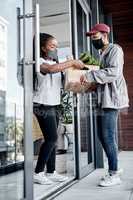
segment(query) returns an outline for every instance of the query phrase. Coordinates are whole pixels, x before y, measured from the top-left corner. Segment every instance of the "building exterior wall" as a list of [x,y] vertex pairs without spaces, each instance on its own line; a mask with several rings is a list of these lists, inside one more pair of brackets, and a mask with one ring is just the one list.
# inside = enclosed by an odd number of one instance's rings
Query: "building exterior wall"
[[116,1],[110,0],[100,0],[102,3],[103,10],[105,15],[109,15],[112,17],[112,21],[113,35],[114,43],[118,43],[123,48],[124,52],[124,62],[125,60],[124,67],[124,75],[127,83],[129,96],[130,106],[128,109],[123,110],[120,112],[119,121],[119,148],[123,150],[133,150],[133,138],[132,134],[133,130],[133,89],[132,91],[133,85],[133,75],[132,77],[133,71],[133,49],[133,39],[132,35],[133,29],[133,1],[127,0],[128,1],[120,0]]
[[[133,47],[133,43],[132,41],[129,45],[126,41],[124,45],[123,40],[120,40],[119,42],[123,48],[125,56],[124,74],[127,82],[129,97],[130,103],[130,107],[126,110],[122,112],[121,113],[119,119],[119,145],[120,149],[125,150],[133,150],[133,88],[133,75],[132,77],[133,71],[133,55],[132,51]],[[118,38],[120,39],[120,37]],[[127,36],[128,38],[128,35]]]

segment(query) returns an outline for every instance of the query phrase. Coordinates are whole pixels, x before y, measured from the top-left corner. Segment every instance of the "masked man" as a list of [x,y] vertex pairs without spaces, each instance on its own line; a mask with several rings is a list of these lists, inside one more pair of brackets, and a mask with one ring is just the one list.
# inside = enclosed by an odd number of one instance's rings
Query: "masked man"
[[99,185],[105,187],[116,185],[121,183],[120,174],[121,170],[118,167],[118,153],[117,134],[117,129],[118,115],[119,109],[121,109],[129,106],[128,96],[126,84],[123,74],[123,67],[124,61],[122,48],[116,44],[109,43],[109,39],[110,27],[105,24],[96,24],[91,30],[91,31],[86,33],[86,35],[91,37],[92,43],[95,48],[99,51],[100,55],[100,60],[103,68],[96,71],[92,71],[85,74],[87,75],[81,77],[81,84],[89,84],[91,89],[91,84],[95,85],[96,83],[97,87],[98,102],[97,102],[99,113],[97,117],[98,130],[98,136],[104,150],[106,154],[108,161],[108,174],[100,179]]

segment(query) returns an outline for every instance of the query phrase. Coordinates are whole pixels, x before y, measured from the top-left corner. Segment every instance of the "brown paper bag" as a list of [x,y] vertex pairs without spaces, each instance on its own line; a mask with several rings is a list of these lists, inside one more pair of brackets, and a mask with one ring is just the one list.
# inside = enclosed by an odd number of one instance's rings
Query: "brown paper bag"
[[75,93],[79,93],[86,92],[88,89],[90,85],[88,87],[87,83],[86,86],[82,85],[81,86],[80,79],[81,76],[87,74],[85,73],[90,71],[89,70],[98,70],[99,68],[99,66],[89,65],[85,65],[86,68],[88,68],[88,70],[80,70],[75,69],[71,68],[66,70],[65,75],[65,90],[74,92]]

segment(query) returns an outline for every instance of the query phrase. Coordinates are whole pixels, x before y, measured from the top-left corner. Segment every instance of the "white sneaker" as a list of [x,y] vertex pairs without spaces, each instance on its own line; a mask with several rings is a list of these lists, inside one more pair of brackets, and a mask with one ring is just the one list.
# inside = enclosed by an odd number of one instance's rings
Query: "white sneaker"
[[119,176],[115,174],[116,175],[110,175],[106,176],[104,180],[100,180],[99,186],[106,187],[117,185],[121,184],[121,180]]
[[63,182],[68,180],[68,177],[66,177],[57,173],[55,170],[54,173],[47,173],[47,177],[51,180],[55,182]]
[[34,176],[34,182],[40,184],[45,185],[49,185],[53,183],[52,181],[48,179],[44,173],[45,172],[41,172],[39,173],[35,173]]
[[[119,168],[116,173],[115,175],[117,175],[121,177],[124,171],[122,168]],[[109,171],[108,173],[103,176],[102,176],[100,180],[105,180],[108,175],[109,177]]]
[[123,168],[119,168],[117,171],[117,174],[120,176],[122,176],[124,172]]

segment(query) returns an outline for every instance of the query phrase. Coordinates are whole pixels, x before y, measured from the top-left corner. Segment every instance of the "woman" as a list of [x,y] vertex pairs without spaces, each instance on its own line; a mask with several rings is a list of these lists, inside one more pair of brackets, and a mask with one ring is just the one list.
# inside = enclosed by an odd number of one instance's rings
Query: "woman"
[[[34,181],[41,184],[50,184],[54,181],[58,181],[61,182],[66,180],[66,177],[59,175],[55,170],[56,149],[57,135],[57,131],[56,110],[56,106],[60,104],[60,99],[61,77],[61,72],[70,67],[74,67],[80,69],[84,67],[84,65],[81,61],[77,60],[70,60],[63,63],[57,63],[57,40],[52,36],[48,34],[42,33],[40,35],[40,69],[41,71],[38,76],[38,90],[34,92],[33,100],[34,104],[34,108],[33,109],[41,129],[42,133],[44,137],[44,142],[41,146],[38,158],[34,176]],[[46,173],[43,172],[46,165]]]

